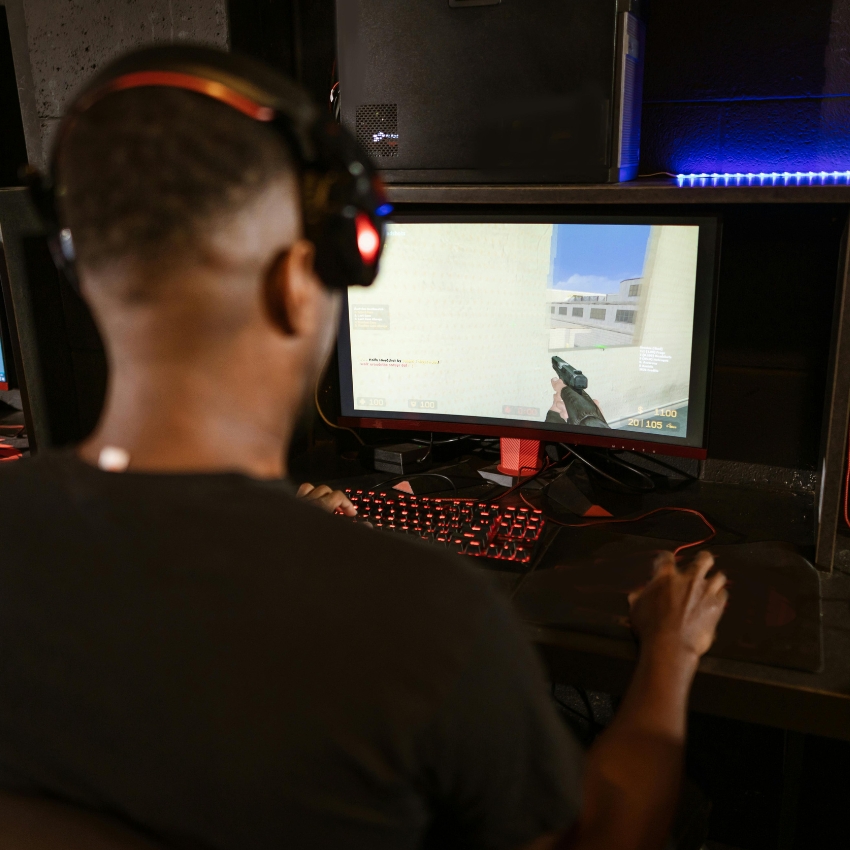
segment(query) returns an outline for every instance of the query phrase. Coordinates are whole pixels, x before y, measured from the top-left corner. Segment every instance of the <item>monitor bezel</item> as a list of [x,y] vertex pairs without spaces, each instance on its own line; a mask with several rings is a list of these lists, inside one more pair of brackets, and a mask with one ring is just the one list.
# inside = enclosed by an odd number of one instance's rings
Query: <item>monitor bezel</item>
[[526,420],[515,420],[386,411],[376,416],[374,410],[357,410],[354,406],[353,383],[350,350],[348,295],[344,292],[337,343],[341,414],[337,421],[345,427],[472,434],[479,436],[534,439],[614,449],[625,449],[665,455],[703,459],[707,456],[710,372],[714,335],[714,322],[719,261],[721,223],[718,216],[664,214],[595,214],[591,215],[536,212],[485,213],[473,211],[453,212],[396,209],[391,221],[414,223],[490,223],[683,225],[700,227],[697,260],[687,438],[672,440],[648,434],[633,437],[634,432],[614,431],[603,436],[577,426],[541,427],[544,423],[530,423]]

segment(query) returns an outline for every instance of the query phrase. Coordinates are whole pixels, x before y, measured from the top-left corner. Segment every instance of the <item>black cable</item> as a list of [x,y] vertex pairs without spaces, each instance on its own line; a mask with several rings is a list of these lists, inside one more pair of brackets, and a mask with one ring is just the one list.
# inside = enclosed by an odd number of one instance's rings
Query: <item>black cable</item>
[[490,438],[472,436],[470,440],[477,444],[471,451],[485,457],[488,456],[500,456],[500,449],[499,440]]
[[648,482],[649,487],[645,488],[639,488],[641,492],[650,492],[656,489],[656,484],[647,472],[629,464],[621,458],[612,453],[608,453],[607,460],[611,463],[618,465],[640,477]]
[[560,707],[576,716],[591,726],[598,725],[595,721],[563,702],[556,696],[553,693],[552,697],[554,700]]
[[596,720],[594,711],[588,694],[582,687],[574,686],[577,692],[585,705],[586,709],[587,709],[590,721],[593,725],[602,726]]
[[420,445],[426,445],[441,446],[459,442],[471,439],[471,435],[465,435],[437,441],[433,441],[433,433],[431,436],[431,441],[427,441],[420,438],[412,438],[411,442]]
[[564,448],[589,468],[606,479],[612,482],[621,488],[629,492],[640,494],[651,492],[655,490],[656,486],[650,476],[634,467],[612,454],[607,457],[608,462],[612,462],[647,480],[651,486],[647,487],[637,487],[627,483],[613,476],[601,469],[587,458],[581,455],[571,446],[561,443]]
[[430,437],[430,441],[428,445],[428,448],[424,456],[415,463],[424,464],[429,460],[432,455],[434,444],[434,436],[432,431]]
[[656,457],[632,450],[625,450],[648,461],[682,475],[688,479],[693,480],[699,480],[699,476],[695,476],[684,470],[660,460]]
[[[493,501],[498,501],[519,489],[529,484],[557,465],[549,460],[534,476],[522,479],[499,495],[493,498]],[[533,470],[536,468],[523,466],[518,471],[519,474],[524,470],[529,469]]]
[[568,445],[560,442],[560,445],[581,462],[589,468],[603,477],[619,486],[628,488],[628,486],[623,484],[620,480],[612,476],[600,469]]

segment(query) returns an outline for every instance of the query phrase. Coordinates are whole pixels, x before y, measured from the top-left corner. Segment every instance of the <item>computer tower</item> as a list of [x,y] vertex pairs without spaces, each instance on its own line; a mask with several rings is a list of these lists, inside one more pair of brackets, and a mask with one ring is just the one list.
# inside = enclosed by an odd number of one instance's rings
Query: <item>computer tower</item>
[[638,173],[645,31],[638,0],[337,0],[337,20],[341,119],[358,136],[377,163],[387,183],[501,183],[554,182],[598,183],[632,180]]

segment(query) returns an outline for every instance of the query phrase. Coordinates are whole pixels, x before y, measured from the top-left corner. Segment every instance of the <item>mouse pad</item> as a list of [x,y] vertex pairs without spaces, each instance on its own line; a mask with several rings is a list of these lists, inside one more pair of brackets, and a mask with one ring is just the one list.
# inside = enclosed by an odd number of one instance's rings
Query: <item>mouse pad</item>
[[[819,574],[791,543],[761,542],[743,544],[710,546],[718,567],[729,577],[729,604],[718,627],[717,640],[708,655],[815,672],[822,668],[821,612]],[[536,571],[529,575],[513,600],[521,617],[529,623],[631,640],[627,594],[646,583],[652,575],[652,564],[657,551],[674,549],[678,544],[672,541],[618,534],[604,529],[563,529]],[[683,564],[694,555],[684,552]]]

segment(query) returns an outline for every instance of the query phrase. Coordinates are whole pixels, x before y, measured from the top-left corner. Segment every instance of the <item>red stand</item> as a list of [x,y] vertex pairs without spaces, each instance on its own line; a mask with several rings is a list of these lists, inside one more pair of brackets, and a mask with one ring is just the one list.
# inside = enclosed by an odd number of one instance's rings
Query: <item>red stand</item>
[[530,477],[538,472],[543,466],[543,452],[540,440],[517,438],[500,438],[501,461],[497,468],[499,472],[518,478]]

